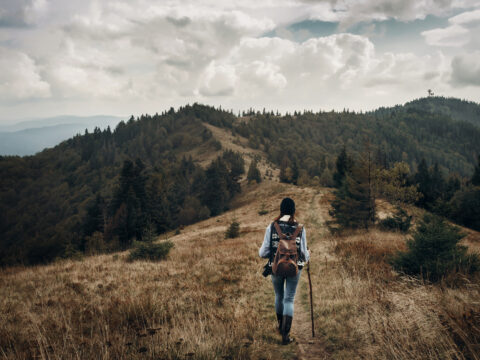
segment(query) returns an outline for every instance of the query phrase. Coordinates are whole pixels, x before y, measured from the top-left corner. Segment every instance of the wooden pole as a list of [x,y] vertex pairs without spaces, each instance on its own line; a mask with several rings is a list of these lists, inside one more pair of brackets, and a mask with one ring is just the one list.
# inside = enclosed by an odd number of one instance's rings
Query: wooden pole
[[313,303],[312,286],[310,273],[309,262],[307,264],[307,271],[309,284],[310,292],[310,302],[311,314],[312,332],[312,337],[315,337],[314,322],[313,307]]

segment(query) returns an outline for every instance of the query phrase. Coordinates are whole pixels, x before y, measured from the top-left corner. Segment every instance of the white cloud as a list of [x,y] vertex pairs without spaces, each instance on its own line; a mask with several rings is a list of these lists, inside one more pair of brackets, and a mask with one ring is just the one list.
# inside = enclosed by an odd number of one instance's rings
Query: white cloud
[[56,57],[52,59],[47,70],[47,75],[51,81],[55,86],[58,93],[62,98],[80,97],[91,97],[118,98],[127,95],[133,95],[130,90],[131,86],[129,78],[119,66],[112,55],[99,49],[79,46],[70,40],[66,40],[61,51]]
[[24,53],[0,47],[0,97],[2,101],[13,100],[24,100],[34,98],[46,98],[50,96],[50,85],[42,79],[38,68],[34,60]]
[[235,70],[233,66],[225,65],[216,65],[214,60],[207,67],[203,75],[203,85],[200,89],[200,94],[207,96],[223,96],[232,95],[234,92],[236,77]]
[[34,25],[45,13],[47,11],[48,5],[47,0],[3,0],[0,4],[0,27],[21,27]]
[[[281,101],[285,99],[297,103],[313,103],[320,102],[339,103],[345,96],[355,94],[359,98],[377,94],[380,88],[384,92],[388,88],[392,91],[409,93],[423,87],[427,88],[433,84],[439,84],[449,69],[449,65],[441,53],[431,56],[420,57],[413,54],[376,54],[374,46],[366,37],[349,34],[338,34],[326,37],[313,38],[301,43],[279,38],[246,38],[220,63],[235,73],[235,97],[244,102],[266,99],[270,101]],[[215,92],[201,94],[215,97]],[[318,94],[322,94],[321,101]]]
[[452,69],[451,81],[453,85],[461,87],[470,85],[475,86],[480,86],[480,51],[476,51],[478,52],[464,54],[455,56],[452,61],[451,65]]
[[451,24],[464,25],[469,25],[473,23],[479,24],[480,20],[480,10],[475,10],[471,11],[465,12],[448,19]]
[[[66,40],[66,44],[51,68],[53,76],[64,90],[75,90],[80,93],[102,96],[116,96],[126,91],[135,96],[154,98],[167,92],[183,96],[191,96],[197,93],[214,95],[231,93],[235,76],[225,68],[210,65],[228,54],[235,45],[246,36],[256,36],[274,28],[273,20],[263,17],[253,17],[241,11],[236,10],[230,11],[214,10],[200,6],[159,5],[155,3],[149,7],[149,11],[139,11],[138,2],[107,3],[93,5],[87,14],[78,15],[68,24],[63,27]],[[111,67],[122,71],[111,72]],[[102,90],[102,81],[106,84]]]
[[441,16],[447,14],[451,11],[452,0],[404,0],[400,1],[378,0],[339,0],[334,2],[335,6],[344,13],[340,20],[342,29],[347,29],[351,26],[360,22],[376,20],[385,20],[390,18],[402,21],[411,21],[417,19],[423,19],[428,15],[432,15]]
[[446,28],[442,28],[425,31],[421,33],[428,45],[441,46],[462,47],[470,41],[469,31],[463,27],[458,25],[454,25]]
[[[0,34],[0,46],[15,48],[2,63],[0,70],[1,90],[7,99],[50,97],[52,102],[102,105],[105,110],[112,104],[119,104],[130,112],[143,112],[198,101],[236,108],[246,108],[253,105],[285,108],[312,107],[355,107],[363,109],[382,104],[396,103],[424,94],[423,88],[433,88],[437,93],[460,94],[467,75],[460,67],[468,65],[476,69],[464,55],[453,59],[459,53],[472,53],[480,44],[474,35],[478,28],[479,7],[470,0],[407,0],[403,1],[371,0],[266,0],[226,1],[206,0],[71,0],[5,0],[9,7],[0,7],[0,26],[13,26],[1,22],[15,9],[22,9],[18,17],[14,18],[17,28],[4,28]],[[344,29],[357,22],[392,18],[402,21],[410,21],[431,14],[446,16],[454,11],[451,7],[471,9],[450,19],[446,29],[433,29],[422,34],[429,45],[449,46],[438,53],[417,40],[408,50],[383,53],[376,49],[368,33],[363,36],[344,33],[323,37],[314,37],[313,31],[301,39],[309,39],[301,42],[286,31],[275,31],[280,37],[270,38],[265,34],[308,19],[340,22]],[[7,89],[5,79],[16,85]],[[10,67],[24,70],[11,73]],[[86,106],[75,106],[81,113]],[[386,31],[384,41],[391,35]]]
[[448,19],[450,25],[445,28],[439,28],[426,31],[421,33],[427,44],[434,46],[463,47],[468,44],[475,46],[477,37],[480,30],[480,10],[469,11],[464,12]]

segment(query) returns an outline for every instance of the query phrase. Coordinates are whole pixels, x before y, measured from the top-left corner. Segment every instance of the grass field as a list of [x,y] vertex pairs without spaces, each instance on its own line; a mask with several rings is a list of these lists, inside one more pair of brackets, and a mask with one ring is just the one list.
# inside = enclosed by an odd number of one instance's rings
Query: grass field
[[[126,261],[127,253],[92,256],[76,261],[62,261],[46,266],[3,269],[0,273],[0,358],[10,359],[284,359],[325,357],[335,359],[480,359],[480,290],[478,278],[434,285],[399,276],[386,261],[389,255],[405,246],[405,237],[400,234],[377,231],[352,233],[343,237],[333,237],[325,231],[324,221],[328,218],[328,201],[331,196],[329,190],[294,187],[266,181],[260,185],[247,186],[228,213],[184,228],[179,235],[163,235],[157,241],[169,239],[175,244],[167,260],[158,263]],[[270,279],[260,276],[264,260],[257,257],[265,228],[276,215],[283,196],[291,196],[297,203],[298,217],[305,225],[312,255],[311,266],[317,339],[309,342],[307,327],[297,322],[309,317],[308,286],[303,274],[297,297],[293,333],[303,345],[302,353],[296,344],[280,346],[280,337],[275,331],[274,295]],[[241,224],[240,238],[224,239],[224,232],[234,218]],[[478,233],[471,232],[466,242],[473,250],[478,249]],[[269,211],[265,216],[257,213],[262,209]]]

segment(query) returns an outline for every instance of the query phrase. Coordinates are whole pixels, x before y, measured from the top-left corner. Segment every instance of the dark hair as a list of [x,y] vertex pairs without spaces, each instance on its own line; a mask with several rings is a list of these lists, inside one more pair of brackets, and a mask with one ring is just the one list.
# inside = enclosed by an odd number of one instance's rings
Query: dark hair
[[290,215],[290,217],[288,221],[289,224],[293,224],[296,222],[295,219],[295,203],[291,198],[285,197],[282,201],[280,205],[280,214],[276,219],[275,217],[274,222],[277,222],[284,215]]

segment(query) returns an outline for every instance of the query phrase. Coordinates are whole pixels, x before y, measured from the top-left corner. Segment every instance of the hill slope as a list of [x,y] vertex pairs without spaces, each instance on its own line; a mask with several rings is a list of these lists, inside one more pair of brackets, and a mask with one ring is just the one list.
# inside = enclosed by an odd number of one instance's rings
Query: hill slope
[[[78,250],[85,246],[85,237],[104,227],[108,217],[113,219],[122,202],[128,202],[128,189],[124,189],[125,194],[119,194],[121,174],[126,162],[140,159],[135,173],[129,175],[137,190],[131,202],[136,209],[136,216],[144,216],[147,205],[156,208],[156,215],[150,214],[158,233],[179,226],[178,215],[182,209],[190,208],[201,209],[209,200],[198,206],[193,199],[205,195],[203,173],[190,159],[182,157],[194,150],[197,155],[216,153],[220,146],[200,119],[211,109],[199,106],[195,108],[189,107],[178,112],[172,111],[163,115],[143,116],[136,120],[132,118],[126,123],[121,121],[112,133],[109,129],[76,136],[51,149],[47,149],[34,156],[26,157],[0,157],[0,211],[3,215],[0,221],[0,264],[25,263],[35,263],[47,261],[66,253]],[[205,119],[211,123],[225,126],[232,122],[232,116],[225,112],[217,111]],[[85,225],[89,209],[97,202],[103,204],[93,227]],[[119,203],[116,210],[108,205],[116,194]],[[151,197],[147,199],[145,187],[149,188]],[[132,219],[119,213],[119,219]],[[90,227],[91,231],[85,230],[85,226]],[[231,193],[236,189],[228,189]]]
[[404,107],[408,109],[416,109],[449,116],[456,121],[463,121],[471,123],[477,126],[480,126],[480,104],[455,98],[435,97],[431,97],[423,98],[412,101],[405,104]]
[[[454,289],[422,284],[414,279],[398,277],[384,260],[394,249],[403,248],[405,239],[399,234],[374,231],[338,238],[326,234],[324,224],[327,217],[329,190],[304,188],[265,181],[261,186],[250,186],[235,200],[232,211],[184,228],[179,235],[165,234],[159,240],[168,238],[176,244],[167,261],[156,263],[143,262],[125,263],[126,253],[95,256],[79,261],[67,260],[50,265],[30,268],[12,268],[0,271],[0,346],[6,359],[25,359],[37,357],[70,359],[113,358],[142,359],[146,358],[241,359],[397,358],[401,359],[478,358],[479,327],[478,280]],[[310,339],[307,273],[303,273],[297,294],[293,330],[298,343],[282,347],[275,329],[274,297],[271,282],[260,275],[264,260],[257,257],[266,227],[277,213],[280,201],[285,196],[292,196],[297,203],[299,220],[306,225],[308,242],[312,253],[311,270],[314,293],[314,309],[317,338]],[[224,232],[234,216],[241,225],[240,238],[224,240]],[[478,249],[478,233],[473,232],[469,241]],[[263,207],[269,211],[266,216],[258,216],[257,212]]]
[[[336,158],[344,145],[354,158],[362,152],[367,139],[373,144],[377,161],[385,167],[396,161],[406,161],[414,170],[423,157],[429,165],[438,162],[440,171],[471,177],[480,149],[480,128],[466,122],[454,121],[450,117],[413,109],[365,114],[342,112],[315,113],[309,112],[280,116],[269,113],[250,113],[238,118],[228,112],[196,104],[152,116],[146,115],[120,123],[113,131],[97,129],[92,133],[76,136],[34,156],[22,157],[0,157],[0,255],[0,264],[39,263],[85,250],[95,232],[109,235],[106,247],[118,242],[124,247],[131,243],[133,236],[139,238],[149,222],[158,234],[226,210],[231,197],[239,190],[238,181],[242,180],[241,159],[231,152],[216,162],[227,148],[241,153],[248,166],[252,159],[257,160],[264,177],[303,185],[308,184],[331,186]],[[129,192],[128,186],[133,186],[133,194]]]

